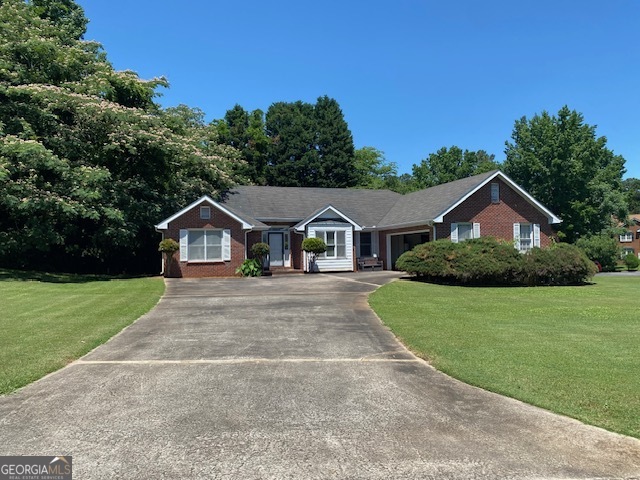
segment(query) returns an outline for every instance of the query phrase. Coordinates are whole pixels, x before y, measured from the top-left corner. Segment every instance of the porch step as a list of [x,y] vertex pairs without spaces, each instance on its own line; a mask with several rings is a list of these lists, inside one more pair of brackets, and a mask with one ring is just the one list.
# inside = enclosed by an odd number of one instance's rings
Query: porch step
[[271,267],[270,270],[273,276],[274,275],[278,275],[295,274],[300,274],[304,273],[303,270],[284,267]]

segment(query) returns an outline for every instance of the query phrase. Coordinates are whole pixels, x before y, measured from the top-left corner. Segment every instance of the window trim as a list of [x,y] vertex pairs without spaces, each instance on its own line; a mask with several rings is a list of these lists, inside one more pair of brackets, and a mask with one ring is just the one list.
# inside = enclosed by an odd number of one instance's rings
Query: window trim
[[[204,229],[187,229],[187,263],[224,263],[224,229],[214,228],[215,229],[210,228]],[[189,236],[193,232],[204,232],[204,259],[189,259],[190,251],[190,247]],[[207,259],[207,232],[220,232],[220,258]]]

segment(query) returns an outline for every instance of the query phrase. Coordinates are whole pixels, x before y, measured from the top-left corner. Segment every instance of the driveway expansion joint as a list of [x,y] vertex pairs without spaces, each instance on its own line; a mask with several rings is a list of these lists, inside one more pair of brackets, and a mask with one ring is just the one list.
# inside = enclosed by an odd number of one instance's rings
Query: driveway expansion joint
[[254,357],[252,358],[222,359],[196,359],[174,360],[79,360],[73,363],[76,365],[115,365],[119,364],[126,365],[161,365],[174,364],[178,365],[183,364],[231,364],[254,363],[399,363],[416,363],[421,361],[417,358],[413,359],[373,358],[359,357],[361,358],[268,358]]

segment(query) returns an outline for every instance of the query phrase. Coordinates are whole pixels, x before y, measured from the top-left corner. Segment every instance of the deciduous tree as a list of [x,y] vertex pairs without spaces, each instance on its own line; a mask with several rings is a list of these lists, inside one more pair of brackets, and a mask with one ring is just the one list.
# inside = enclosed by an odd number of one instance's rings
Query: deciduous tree
[[482,150],[476,151],[463,150],[456,146],[450,148],[444,147],[431,154],[419,164],[413,166],[413,177],[416,183],[419,188],[426,188],[464,178],[474,175],[494,170],[499,168],[499,164],[495,160],[495,156]]
[[529,119],[523,117],[515,123],[511,141],[506,144],[504,169],[507,174],[564,221],[558,227],[560,236],[570,241],[589,234],[596,234],[610,226],[612,215],[618,218],[626,218],[627,204],[622,187],[625,159],[607,148],[607,138],[596,136],[596,127],[585,123],[582,114],[565,106],[560,109],[557,116],[544,112]]

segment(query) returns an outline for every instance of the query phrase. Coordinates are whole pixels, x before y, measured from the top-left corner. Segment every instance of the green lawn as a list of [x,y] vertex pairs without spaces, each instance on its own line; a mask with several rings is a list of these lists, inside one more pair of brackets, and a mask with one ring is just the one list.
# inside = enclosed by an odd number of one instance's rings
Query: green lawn
[[398,281],[382,287],[370,296],[370,303],[383,321],[410,349],[440,370],[467,383],[509,396],[610,430],[640,438],[640,277],[596,276],[594,285],[578,287],[498,288],[475,288],[446,286],[408,281]]
[[28,273],[0,269],[0,394],[8,393],[66,365],[107,340],[154,306],[164,291],[164,282],[159,278],[114,279],[107,277]]

